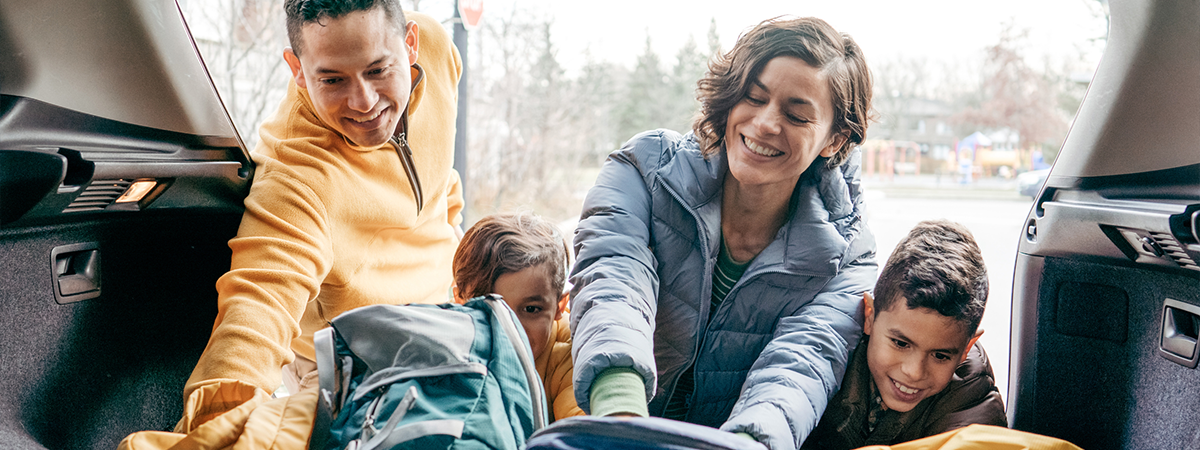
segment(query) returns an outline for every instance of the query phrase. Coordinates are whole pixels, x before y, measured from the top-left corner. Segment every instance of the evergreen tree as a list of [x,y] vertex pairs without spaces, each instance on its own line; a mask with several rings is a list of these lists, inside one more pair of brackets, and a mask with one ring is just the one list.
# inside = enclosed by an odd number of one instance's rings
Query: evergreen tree
[[717,23],[716,23],[715,17],[711,19],[709,28],[707,33],[708,47],[708,54],[710,58],[720,55],[723,51],[720,42],[720,38],[717,29]]
[[671,78],[671,119],[662,126],[684,133],[691,129],[692,122],[699,108],[699,104],[696,98],[697,81],[704,75],[708,58],[700,51],[694,38],[690,37],[680,49],[677,55],[677,60]]
[[625,140],[642,131],[666,126],[671,119],[669,77],[661,67],[659,56],[654,52],[649,35],[647,35],[645,50],[638,58],[637,64],[626,85],[626,92],[618,108],[617,127],[620,140]]

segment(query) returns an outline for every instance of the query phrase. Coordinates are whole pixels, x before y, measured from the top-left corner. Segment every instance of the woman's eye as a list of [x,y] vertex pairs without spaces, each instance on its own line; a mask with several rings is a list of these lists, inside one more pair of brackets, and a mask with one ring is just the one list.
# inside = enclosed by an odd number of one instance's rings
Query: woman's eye
[[764,100],[758,99],[752,96],[748,95],[744,99],[749,103],[753,105],[762,105],[766,103],[766,101]]

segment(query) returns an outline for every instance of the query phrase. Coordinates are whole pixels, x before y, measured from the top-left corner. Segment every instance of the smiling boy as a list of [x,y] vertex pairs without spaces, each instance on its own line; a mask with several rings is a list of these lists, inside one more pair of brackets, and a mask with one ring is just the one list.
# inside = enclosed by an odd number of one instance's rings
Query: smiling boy
[[[261,392],[274,392],[282,380],[293,394],[316,381],[312,335],[340,313],[357,307],[378,304],[439,303],[449,301],[452,256],[457,245],[462,201],[459,177],[452,168],[458,81],[462,62],[443,27],[431,17],[402,11],[398,0],[287,0],[284,5],[290,47],[282,52],[293,76],[277,113],[260,127],[261,142],[252,154],[256,169],[237,236],[230,241],[231,269],[216,283],[218,313],[210,340],[185,387],[185,398],[192,398],[177,431],[188,432]],[[215,395],[223,385],[242,387],[235,399]]]
[[979,327],[988,294],[987,274],[980,252],[970,232],[960,224],[947,221],[925,221],[917,225],[896,247],[877,281],[874,298],[866,294],[864,336],[848,367],[842,387],[830,403],[816,429],[802,447],[806,449],[851,449],[869,445],[892,445],[945,432],[974,423],[1007,426],[1003,402],[994,383],[994,376],[983,347],[976,342],[983,332]]

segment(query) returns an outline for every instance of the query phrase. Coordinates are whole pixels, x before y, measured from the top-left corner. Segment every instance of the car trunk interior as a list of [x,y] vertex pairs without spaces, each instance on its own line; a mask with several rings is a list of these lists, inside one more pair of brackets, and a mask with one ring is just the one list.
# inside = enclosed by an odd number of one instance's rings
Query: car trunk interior
[[1019,248],[1014,279],[1008,412],[1013,428],[1063,438],[1087,449],[1159,449],[1200,448],[1200,409],[1195,405],[1200,388],[1200,372],[1196,368],[1200,319],[1200,237],[1197,232],[1200,207],[1200,75],[1200,3],[1175,1],[1113,2],[1109,45],[1051,174],[1028,217]]
[[206,344],[216,313],[215,281],[229,268],[230,252],[226,242],[235,235],[254,168],[211,82],[174,1],[100,0],[83,4],[66,0],[0,2],[0,134],[0,349],[0,447],[16,449],[114,449],[127,434],[143,430],[170,430],[182,414],[182,388]]

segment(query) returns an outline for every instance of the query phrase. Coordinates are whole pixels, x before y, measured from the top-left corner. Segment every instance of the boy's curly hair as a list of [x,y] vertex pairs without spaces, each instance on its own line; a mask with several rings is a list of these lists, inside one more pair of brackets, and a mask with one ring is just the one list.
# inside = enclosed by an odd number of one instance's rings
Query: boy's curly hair
[[984,311],[989,289],[987,273],[979,247],[966,227],[955,222],[945,220],[921,221],[897,246],[889,258],[875,286],[874,314],[890,310],[898,299],[905,298],[907,309],[928,308],[962,323],[969,335],[974,334],[978,327]]

